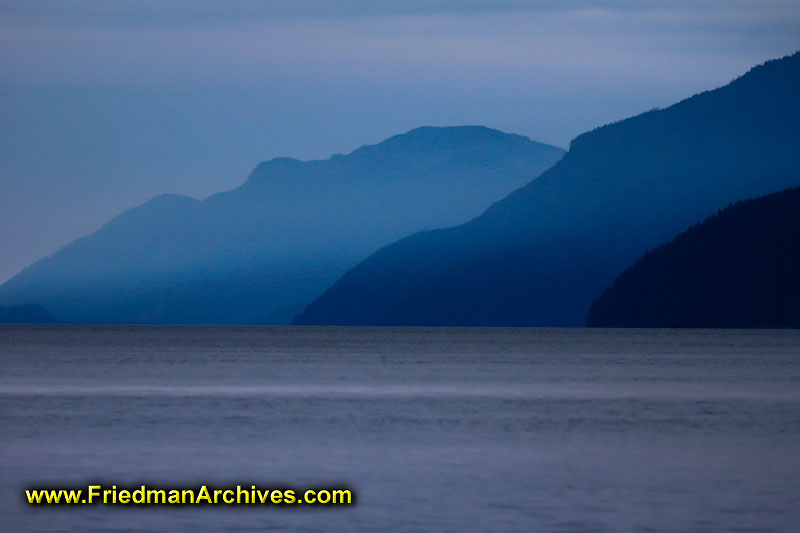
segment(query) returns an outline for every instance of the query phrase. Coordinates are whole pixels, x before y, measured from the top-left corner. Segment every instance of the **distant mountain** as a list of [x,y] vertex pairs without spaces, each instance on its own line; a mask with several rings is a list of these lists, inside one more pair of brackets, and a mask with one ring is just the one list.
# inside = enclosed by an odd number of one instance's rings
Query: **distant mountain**
[[694,226],[669,243],[647,253],[631,267],[624,271],[591,307],[586,325],[602,327],[693,327],[726,328],[757,327],[787,327],[800,328],[800,187],[736,204]]
[[3,306],[0,305],[0,323],[7,324],[35,324],[39,323],[46,324],[58,323],[60,322],[41,306],[30,304],[19,304],[21,305]]
[[39,302],[62,319],[72,322],[145,323],[285,323],[361,258],[382,245],[425,228],[462,222],[479,213],[487,205],[530,180],[561,158],[564,150],[483,127],[422,128],[325,160],[304,162],[283,157],[260,164],[241,187],[200,201],[177,195],[162,195],[115,218],[98,231],[37,262],[0,287],[0,303]]
[[699,94],[663,110],[655,110],[577,136],[564,158],[541,176],[494,205],[476,219],[457,227],[423,232],[383,248],[352,269],[294,320],[296,324],[451,325],[497,325],[582,326],[590,305],[624,268],[647,250],[667,241],[685,228],[733,202],[800,185],[800,53],[758,66],[724,87]]

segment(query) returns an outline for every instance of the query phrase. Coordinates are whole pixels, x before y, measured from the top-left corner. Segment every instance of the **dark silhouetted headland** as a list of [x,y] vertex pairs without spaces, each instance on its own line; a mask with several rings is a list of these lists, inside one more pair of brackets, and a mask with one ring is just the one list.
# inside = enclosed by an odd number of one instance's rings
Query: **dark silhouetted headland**
[[647,253],[618,277],[614,283],[592,306],[587,318],[587,325],[603,327],[697,327],[720,328],[785,327],[800,328],[800,187],[736,204],[692,227],[669,243]]
[[662,110],[655,110],[578,136],[562,160],[531,183],[498,202],[479,217],[456,228],[422,232],[381,249],[348,273],[296,318],[296,324],[387,325],[489,325],[582,326],[590,305],[620,272],[644,252],[668,241],[686,228],[734,202],[800,185],[800,53],[760,65],[722,88],[705,92]]
[[286,323],[342,274],[378,247],[422,229],[460,223],[480,213],[487,205],[527,182],[561,158],[563,150],[482,126],[439,128],[423,127],[327,160],[303,162],[285,157],[260,164],[241,187],[200,200],[174,195],[160,196],[115,218],[98,231],[37,262],[0,287],[0,303],[37,302],[69,322],[231,324]]

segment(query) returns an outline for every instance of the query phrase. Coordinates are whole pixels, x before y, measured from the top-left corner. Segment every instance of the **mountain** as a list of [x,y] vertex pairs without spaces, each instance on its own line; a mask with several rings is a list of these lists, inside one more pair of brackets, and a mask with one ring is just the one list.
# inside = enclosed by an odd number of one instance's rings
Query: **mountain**
[[0,306],[0,324],[30,324],[41,323],[46,324],[59,323],[59,321],[43,308],[34,304],[21,304],[9,306]]
[[669,243],[647,253],[631,267],[624,271],[591,307],[587,319],[587,325],[602,327],[705,327],[714,328],[785,327],[800,328],[800,187],[736,204],[692,227]]
[[423,127],[327,160],[302,162],[291,158],[279,158],[260,164],[241,187],[200,200],[176,195],[162,195],[113,219],[100,229],[27,268],[0,287],[0,303],[37,302],[68,322],[230,324],[286,322],[359,260],[382,245],[425,228],[462,222],[479,213],[489,201],[499,199],[561,159],[564,150],[484,127],[472,126],[444,128]]
[[295,319],[296,324],[389,325],[582,326],[590,305],[621,271],[645,251],[671,239],[682,230],[731,203],[800,185],[800,53],[760,65],[722,88],[698,94],[666,109],[654,110],[580,135],[573,141],[566,156],[539,177],[492,206],[480,216],[460,226],[418,233],[377,251],[345,275]]

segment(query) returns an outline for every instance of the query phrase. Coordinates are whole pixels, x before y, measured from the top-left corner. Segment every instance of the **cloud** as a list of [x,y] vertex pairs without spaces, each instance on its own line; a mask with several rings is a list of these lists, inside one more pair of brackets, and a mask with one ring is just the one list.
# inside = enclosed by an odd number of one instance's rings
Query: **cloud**
[[605,72],[629,78],[663,60],[650,75],[664,77],[674,74],[668,66],[678,58],[691,64],[706,62],[711,54],[723,62],[746,53],[748,61],[766,58],[782,45],[788,53],[800,42],[796,29],[800,24],[800,10],[781,0],[770,0],[754,5],[736,0],[652,2],[642,1],[535,1],[345,2],[206,1],[90,0],[63,2],[42,0],[4,1],[0,9],[10,15],[0,33],[0,79],[6,83],[131,85],[147,86],[269,84],[278,78],[304,82],[348,77],[366,83],[380,76],[388,82],[411,77],[424,84],[447,78],[449,82],[465,82],[477,75],[516,79],[521,71],[535,72],[555,80],[576,81]]
[[222,2],[215,0],[73,0],[66,2],[59,0],[0,0],[0,10],[5,18],[45,24],[121,25],[170,26],[215,25],[268,18],[341,18],[415,15],[509,13],[597,12],[601,11],[625,14],[651,12],[674,13],[685,22],[686,16],[703,14],[722,17],[737,13],[748,18],[768,16],[777,19],[788,14],[797,15],[797,2],[793,0],[765,0],[755,3],[750,0],[464,0],[304,0],[293,1],[279,0],[229,0]]

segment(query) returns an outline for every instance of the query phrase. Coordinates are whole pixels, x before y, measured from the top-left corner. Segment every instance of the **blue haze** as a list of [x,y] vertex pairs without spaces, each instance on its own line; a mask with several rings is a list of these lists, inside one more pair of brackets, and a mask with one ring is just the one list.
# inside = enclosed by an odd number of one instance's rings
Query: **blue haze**
[[95,232],[38,261],[0,287],[0,304],[39,304],[61,321],[75,323],[285,324],[357,262],[382,245],[420,230],[461,223],[480,213],[488,205],[531,180],[562,157],[564,150],[483,127],[432,128],[422,127],[346,154],[305,162],[289,158],[277,158],[260,164],[241,187],[199,201],[185,196],[162,195],[120,215]]
[[[592,303],[620,272],[642,255],[731,203],[800,185],[800,99],[800,51],[755,67],[723,87],[703,92],[663,109],[650,111],[582,134],[571,143],[570,150],[559,162],[536,179],[490,207],[482,215],[458,227],[422,232],[382,248],[350,270],[294,320],[296,324],[339,325],[466,326],[582,326]],[[762,302],[777,312],[776,300],[765,291]],[[775,246],[770,260],[789,265]],[[691,261],[702,262],[705,256],[698,250]],[[738,290],[734,282],[727,290]]]
[[636,1],[575,2],[535,1],[250,2],[93,0],[1,0],[0,11],[0,281],[83,234],[89,234],[118,213],[162,193],[177,193],[200,198],[237,186],[244,175],[260,161],[280,156],[314,159],[345,152],[424,124],[443,125],[482,124],[564,147],[578,133],[724,83],[753,64],[800,49],[800,11],[797,2],[784,0]]

